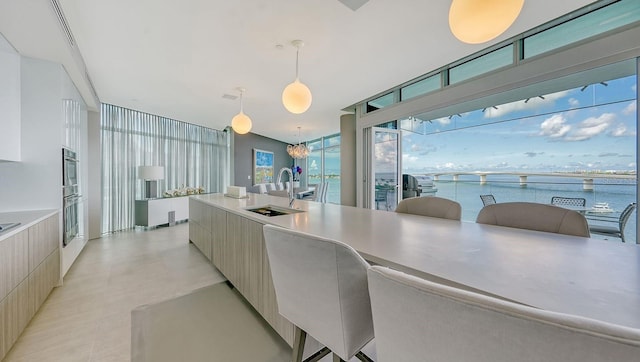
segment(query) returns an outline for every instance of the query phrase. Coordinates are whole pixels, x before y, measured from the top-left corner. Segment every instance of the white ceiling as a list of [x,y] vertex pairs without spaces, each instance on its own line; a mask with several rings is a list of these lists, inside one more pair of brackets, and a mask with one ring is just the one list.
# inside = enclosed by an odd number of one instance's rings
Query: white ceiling
[[[459,42],[451,35],[447,23],[450,0],[369,0],[355,12],[337,0],[239,0],[233,1],[181,0],[59,0],[100,101],[222,130],[239,111],[240,101],[223,98],[224,94],[239,95],[237,87],[245,87],[244,110],[253,120],[252,132],[287,142],[298,141],[297,127],[301,126],[302,140],[339,132],[339,118],[343,108],[590,3],[590,0],[528,0],[514,25],[494,41],[480,45],[470,45]],[[97,109],[84,76],[83,66],[66,43],[49,0],[0,1],[0,31],[22,55],[62,62],[90,107]],[[300,54],[300,78],[312,91],[313,103],[306,113],[298,115],[289,114],[281,104],[281,91],[295,78],[295,49],[289,42],[300,38],[306,43]]]

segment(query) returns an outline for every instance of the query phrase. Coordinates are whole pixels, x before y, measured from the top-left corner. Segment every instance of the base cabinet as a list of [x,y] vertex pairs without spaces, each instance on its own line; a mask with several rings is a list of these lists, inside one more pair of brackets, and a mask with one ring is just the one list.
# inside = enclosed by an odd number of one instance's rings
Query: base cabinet
[[148,227],[162,225],[189,219],[189,196],[176,197],[157,199],[139,200],[135,200],[135,225]]
[[29,322],[45,301],[54,287],[60,282],[59,218],[58,213],[0,242],[0,361],[4,358]]
[[[262,228],[263,224],[194,199],[190,199],[190,206],[190,235],[197,236],[202,225],[198,225],[192,220],[203,220],[202,215],[210,217],[211,244],[212,262],[225,276],[254,308],[288,344],[293,345],[294,331],[293,324],[281,316],[278,312],[274,289],[265,248]],[[197,247],[198,243],[191,239]]]

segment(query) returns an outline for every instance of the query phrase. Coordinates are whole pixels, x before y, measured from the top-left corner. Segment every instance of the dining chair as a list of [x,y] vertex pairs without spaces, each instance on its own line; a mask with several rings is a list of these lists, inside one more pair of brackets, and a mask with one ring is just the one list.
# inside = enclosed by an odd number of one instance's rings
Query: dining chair
[[[622,242],[626,242],[624,233],[626,225],[630,217],[633,213],[637,206],[637,203],[631,203],[622,211],[618,220],[616,226],[599,225],[594,224],[589,227],[591,233],[608,236],[613,236],[621,239]],[[640,239],[636,238],[636,243],[640,244],[639,240]]]
[[436,283],[384,267],[372,266],[368,271],[369,288],[374,326],[377,362],[451,361],[502,362],[562,361],[567,362],[638,361],[640,354],[640,330],[607,323],[578,316],[543,310]]
[[567,197],[553,196],[551,199],[551,204],[554,205],[558,206],[579,207],[585,207],[586,203],[586,199],[584,198],[577,198]]
[[415,197],[402,200],[397,206],[395,211],[398,213],[404,213],[425,216],[456,220],[461,220],[461,207],[458,202],[444,198],[433,196],[425,196],[423,197]]
[[497,203],[493,195],[491,194],[487,194],[485,195],[480,195],[481,201],[483,202],[483,206],[484,206]]
[[351,247],[341,242],[271,225],[264,225],[263,230],[267,255],[275,290],[275,294],[279,313],[296,327],[292,361],[301,362],[306,335],[311,336],[326,347],[313,356],[320,357],[333,352],[334,361],[347,361],[355,356],[362,361],[371,361],[360,350],[374,338],[367,278],[368,263]]
[[325,181],[326,182],[321,182],[316,185],[314,191],[313,195],[308,196],[303,198],[303,200],[307,200],[319,202],[324,203],[326,203],[327,199],[327,194],[329,186],[329,183]]
[[500,203],[484,206],[480,211],[476,220],[477,223],[532,230],[587,237],[590,237],[589,227],[584,216],[578,212],[568,209],[562,207],[539,203],[519,202],[509,202],[505,203]]

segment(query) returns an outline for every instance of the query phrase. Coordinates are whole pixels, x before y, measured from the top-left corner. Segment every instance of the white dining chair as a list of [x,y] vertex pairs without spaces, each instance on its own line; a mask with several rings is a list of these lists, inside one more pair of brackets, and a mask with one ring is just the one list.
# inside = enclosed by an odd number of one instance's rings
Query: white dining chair
[[454,361],[494,362],[532,362],[537,361],[588,362],[614,361],[619,362],[640,361],[640,329],[634,329],[577,316],[546,311],[442,285],[383,267],[374,266],[367,270],[374,325],[377,362]]
[[476,220],[477,223],[532,230],[587,237],[590,237],[589,226],[584,216],[578,212],[561,207],[546,204],[523,202],[507,202],[505,203],[498,203],[485,206],[480,210]]
[[334,355],[334,361],[347,361],[355,356],[362,361],[371,361],[360,351],[373,337],[373,329],[366,271],[369,265],[354,249],[344,243],[266,224],[263,228],[265,242],[279,313],[295,325],[296,329],[293,356],[293,361],[300,362],[307,333],[328,348],[315,356],[323,356],[330,350]]
[[461,217],[461,206],[458,202],[444,198],[432,196],[426,196],[422,197],[415,197],[402,200],[397,206],[395,211],[398,213],[403,213],[448,219],[460,221]]

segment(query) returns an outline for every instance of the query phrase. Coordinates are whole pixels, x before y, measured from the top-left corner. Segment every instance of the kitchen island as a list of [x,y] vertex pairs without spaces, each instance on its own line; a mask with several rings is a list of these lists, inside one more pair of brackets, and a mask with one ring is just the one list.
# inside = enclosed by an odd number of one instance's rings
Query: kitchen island
[[262,225],[271,224],[341,241],[353,247],[369,262],[390,267],[416,276],[547,310],[578,315],[640,329],[640,246],[609,241],[458,221],[296,200],[294,207],[304,212],[270,217],[250,212],[245,209],[269,204],[287,208],[289,199],[265,195],[250,194],[248,199],[232,199],[217,193],[190,197],[190,238],[269,323],[291,344],[293,332],[290,324],[278,315],[262,233]]

